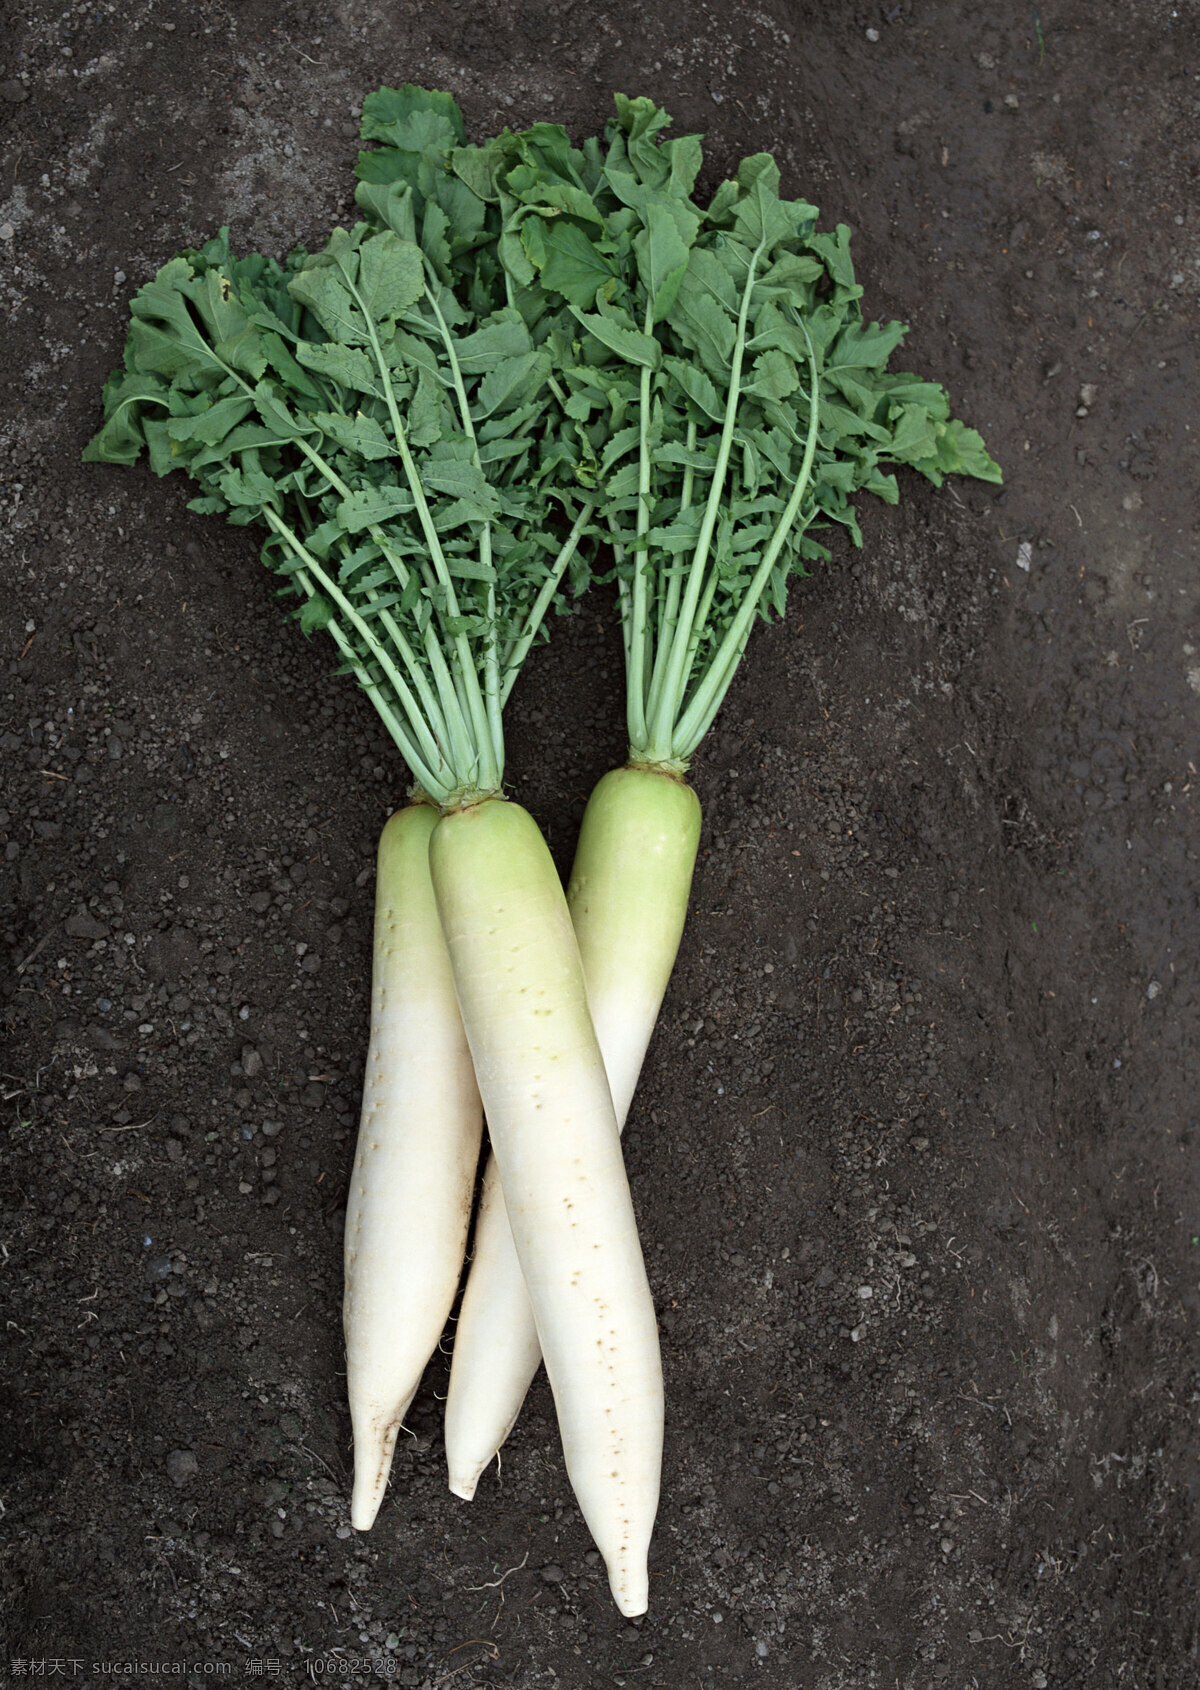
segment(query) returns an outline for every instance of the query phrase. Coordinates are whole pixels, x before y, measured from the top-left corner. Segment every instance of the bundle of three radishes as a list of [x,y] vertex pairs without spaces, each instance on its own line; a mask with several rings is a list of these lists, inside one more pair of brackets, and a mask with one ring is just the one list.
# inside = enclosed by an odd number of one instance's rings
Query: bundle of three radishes
[[[225,236],[171,262],[136,298],[124,369],[111,379],[91,459],[186,469],[203,490],[191,507],[269,529],[262,556],[302,601],[301,626],[328,631],[415,775],[412,802],[386,823],[379,851],[370,1048],[346,1223],[344,1320],[354,1445],[353,1525],[370,1528],[381,1502],[399,1430],[459,1290],[485,1113],[492,1146],[453,1351],[445,1429],[451,1488],[467,1499],[512,1427],[540,1356],[546,1361],[572,1484],[624,1614],[645,1612],[663,1440],[663,1392],[656,1326],[619,1140],[681,937],[700,832],[699,803],[682,776],[723,700],[757,617],[783,614],[788,578],[827,553],[810,531],[836,520],[858,540],[851,495],[899,496],[887,465],[907,464],[937,483],[950,472],[1000,478],[978,435],[951,418],[942,388],[886,369],[904,328],[864,322],[844,228],[818,233],[812,205],[780,199],[774,160],[756,154],[700,208],[691,196],[702,158],[698,137],[661,138],[668,119],[651,101],[616,98],[616,118],[578,150],[551,124],[469,146],[451,97],[406,86],[367,99],[357,201],[370,218],[309,257],[233,259]],[[588,804],[566,895],[535,822],[504,795],[503,704],[548,612],[603,566],[616,581],[624,635],[629,764],[602,779]]]

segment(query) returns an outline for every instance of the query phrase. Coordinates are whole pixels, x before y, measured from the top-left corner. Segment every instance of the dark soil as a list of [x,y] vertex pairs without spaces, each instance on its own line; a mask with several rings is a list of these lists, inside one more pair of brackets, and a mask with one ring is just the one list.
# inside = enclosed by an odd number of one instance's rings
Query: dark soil
[[[0,45],[0,489],[4,1155],[1,1613],[11,1671],[394,1672],[402,1685],[591,1685],[1176,1690],[1200,1684],[1196,1599],[1200,1163],[1196,1157],[1200,646],[1196,530],[1200,159],[1195,0],[821,6],[805,0],[388,5],[353,0],[28,4],[9,8]],[[707,819],[692,919],[628,1131],[629,1162],[664,1339],[670,1427],[648,1618],[618,1617],[566,1482],[544,1379],[474,1505],[446,1492],[438,1420],[447,1362],[431,1368],[375,1531],[349,1534],[339,1240],[365,1038],[374,836],[405,783],[365,701],[277,612],[248,535],[186,513],[184,485],[79,463],[134,288],[173,252],[229,221],[241,249],[318,242],[348,207],[360,98],[383,80],[453,89],[475,133],[547,117],[593,132],[616,89],[653,95],[709,139],[710,185],[746,151],[774,150],[787,186],[851,225],[871,311],[911,322],[910,366],[941,379],[1007,470],[1006,488],[905,486],[900,509],[863,509],[866,542],[796,591],[785,626],[761,634],[694,774]],[[513,702],[510,774],[566,865],[588,788],[622,753],[619,645],[601,597],[558,627]]]

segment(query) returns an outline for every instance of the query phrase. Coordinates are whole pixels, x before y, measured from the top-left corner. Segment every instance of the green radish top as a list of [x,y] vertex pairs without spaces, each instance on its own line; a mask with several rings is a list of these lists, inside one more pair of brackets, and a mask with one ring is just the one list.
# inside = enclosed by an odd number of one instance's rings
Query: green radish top
[[652,101],[620,97],[604,135],[575,150],[560,127],[544,124],[494,143],[494,173],[505,228],[495,250],[520,290],[535,284],[570,308],[570,344],[561,344],[561,318],[552,335],[564,424],[555,472],[596,503],[614,549],[625,639],[628,729],[633,759],[683,770],[714,718],[743,653],[755,618],[782,615],[789,578],[828,554],[813,536],[813,528],[836,520],[861,544],[851,498],[862,490],[894,503],[900,494],[892,466],[908,465],[938,485],[951,472],[1000,480],[979,434],[953,419],[942,387],[886,367],[906,328],[864,322],[845,226],[818,233],[815,207],[779,198],[779,171],[769,154],[750,156],[702,209],[691,196],[702,158],[698,136],[661,140],[669,119]]
[[557,340],[544,294],[512,289],[497,258],[493,209],[450,167],[449,150],[462,140],[461,118],[449,96],[407,90],[393,96],[404,103],[413,180],[359,183],[360,204],[386,226],[334,230],[322,252],[291,254],[283,265],[265,256],[233,257],[227,233],[171,260],[134,298],[124,364],[104,388],[104,423],[83,459],[132,465],[145,449],[157,474],[183,467],[200,488],[189,508],[268,529],[262,560],[282,578],[305,633],[324,628],[379,713],[421,788],[445,808],[501,791],[504,770],[503,705],[565,574],[579,591],[587,578],[576,551],[591,511],[591,496],[552,473],[560,426],[550,381]]

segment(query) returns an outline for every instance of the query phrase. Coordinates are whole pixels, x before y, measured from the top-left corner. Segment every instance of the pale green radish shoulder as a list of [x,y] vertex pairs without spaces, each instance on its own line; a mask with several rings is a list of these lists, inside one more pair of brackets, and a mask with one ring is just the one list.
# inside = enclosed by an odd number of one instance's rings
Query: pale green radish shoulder
[[630,1106],[652,1031],[673,969],[685,923],[701,827],[700,804],[693,789],[674,773],[645,765],[632,765],[608,772],[595,787],[586,808],[568,887],[568,905],[583,959],[588,999],[618,1116],[623,1121]]

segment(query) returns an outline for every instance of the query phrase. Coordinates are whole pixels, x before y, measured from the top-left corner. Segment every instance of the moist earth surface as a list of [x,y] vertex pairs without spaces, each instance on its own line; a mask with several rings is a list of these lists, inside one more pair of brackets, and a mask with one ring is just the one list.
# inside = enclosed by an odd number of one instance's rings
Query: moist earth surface
[[[0,48],[0,893],[4,1051],[0,1627],[11,1674],[389,1675],[405,1686],[461,1685],[1154,1690],[1200,1685],[1195,1598],[1200,1195],[1196,1146],[1200,633],[1196,562],[1199,12],[1193,0],[1008,5],[623,4],[90,3],[9,7]],[[348,216],[362,97],[406,80],[453,91],[475,137],[545,118],[593,134],[619,91],[652,96],[706,140],[705,191],[752,151],[774,151],[788,192],[851,225],[868,314],[911,323],[904,364],[943,382],[1005,469],[1005,486],[904,484],[899,508],[861,507],[864,538],[794,589],[784,623],[761,629],[693,773],[705,820],[690,922],[625,1140],[662,1338],[670,1415],[647,1618],[620,1618],[566,1482],[545,1376],[471,1505],[446,1491],[440,1425],[447,1356],[427,1371],[375,1530],[351,1533],[339,1252],[368,1017],[374,839],[406,780],[364,697],[278,612],[249,534],[188,513],[183,484],[80,463],[134,291],[173,253],[229,223],[239,250],[313,246]],[[620,637],[602,589],[558,621],[513,695],[508,773],[566,871],[588,790],[623,754]]]

